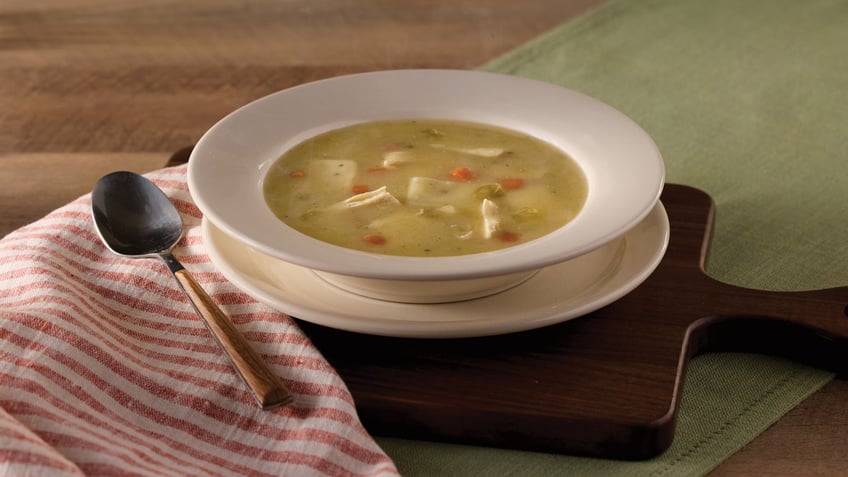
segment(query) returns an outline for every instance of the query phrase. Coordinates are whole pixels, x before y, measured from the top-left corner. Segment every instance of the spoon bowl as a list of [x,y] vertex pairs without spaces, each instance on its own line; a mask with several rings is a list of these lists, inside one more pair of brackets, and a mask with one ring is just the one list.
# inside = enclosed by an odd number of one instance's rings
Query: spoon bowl
[[219,346],[228,356],[235,370],[252,392],[255,399],[263,409],[269,409],[292,401],[292,395],[279,378],[214,302],[184,268],[171,252],[182,236],[184,227],[180,214],[162,190],[143,176],[131,172],[121,171],[106,175],[97,182],[92,192],[92,214],[97,232],[108,249],[120,256],[131,258],[162,258]]
[[95,186],[92,193],[92,212],[98,232],[106,246],[113,252],[119,255],[133,258],[159,256],[170,251],[183,235],[183,222],[178,212],[165,194],[150,181],[139,175],[127,172],[118,172],[102,177]]

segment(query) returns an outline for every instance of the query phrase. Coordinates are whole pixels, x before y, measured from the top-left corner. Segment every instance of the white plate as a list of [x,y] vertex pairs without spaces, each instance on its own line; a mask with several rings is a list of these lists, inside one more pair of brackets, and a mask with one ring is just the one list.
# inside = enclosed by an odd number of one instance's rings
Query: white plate
[[[213,126],[195,145],[188,165],[188,183],[193,198],[205,217],[228,234],[266,254],[313,269],[366,278],[417,280],[473,278],[534,270],[581,255],[614,240],[641,221],[651,211],[659,197],[664,181],[664,166],[660,153],[649,135],[625,115],[598,100],[556,85],[517,77],[473,71],[431,70],[395,70],[344,76],[298,86],[264,97],[235,111]],[[582,168],[589,184],[586,204],[573,222],[537,240],[497,252],[450,257],[393,257],[356,251],[323,243],[295,231],[278,220],[265,204],[261,185],[268,167],[286,150],[319,133],[357,122],[403,118],[427,118],[466,120],[519,130],[546,141],[570,155]]]
[[209,221],[204,219],[202,231],[204,243],[212,261],[231,282],[255,298],[281,311],[303,320],[335,328],[362,333],[400,337],[449,338],[493,335],[532,329],[557,323],[589,313],[622,297],[644,281],[656,268],[664,255],[669,239],[669,223],[664,207],[658,201],[649,215],[622,237],[586,255],[543,269],[524,283],[501,293],[478,299],[451,303],[429,304],[403,304],[363,297],[337,288],[322,280],[311,270],[264,255],[224,233]]

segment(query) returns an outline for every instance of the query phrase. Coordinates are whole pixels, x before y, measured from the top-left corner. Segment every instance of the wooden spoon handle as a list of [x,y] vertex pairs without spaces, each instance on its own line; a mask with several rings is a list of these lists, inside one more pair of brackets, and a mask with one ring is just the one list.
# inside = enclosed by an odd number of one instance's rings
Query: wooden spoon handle
[[252,392],[256,400],[263,409],[269,409],[292,402],[293,397],[290,391],[262,358],[250,345],[246,339],[186,270],[182,269],[172,272],[180,284],[204,323],[220,347],[230,359],[234,368]]

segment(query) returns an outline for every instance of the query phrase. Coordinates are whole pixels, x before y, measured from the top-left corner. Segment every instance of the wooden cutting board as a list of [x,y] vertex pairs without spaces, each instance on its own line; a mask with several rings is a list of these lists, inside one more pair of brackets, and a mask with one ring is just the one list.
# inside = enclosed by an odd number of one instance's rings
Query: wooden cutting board
[[301,326],[343,378],[354,397],[361,420],[370,432],[380,435],[622,459],[648,459],[667,449],[673,438],[682,383],[688,361],[693,355],[713,351],[744,351],[778,355],[848,375],[848,287],[802,292],[771,292],[741,288],[716,281],[704,274],[715,208],[710,196],[692,187],[667,184],[661,197],[671,222],[671,240],[666,254],[656,271],[641,286],[613,304],[578,319],[532,331],[494,337],[440,340],[391,338],[350,333],[301,322]]

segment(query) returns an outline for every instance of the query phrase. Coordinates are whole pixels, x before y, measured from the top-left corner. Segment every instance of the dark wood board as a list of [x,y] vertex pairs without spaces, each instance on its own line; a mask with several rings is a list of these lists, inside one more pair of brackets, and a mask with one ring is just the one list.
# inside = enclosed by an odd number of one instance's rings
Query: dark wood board
[[777,292],[746,289],[716,281],[705,274],[715,207],[709,195],[690,187],[667,183],[662,196],[671,223],[670,246],[656,271],[639,287],[618,301],[584,317],[536,330],[493,337],[436,340],[380,337],[341,331],[299,321],[300,325],[349,386],[364,425],[374,434],[410,438],[621,459],[647,459],[665,451],[673,440],[680,393],[688,360],[697,354],[714,351],[743,351],[778,355],[848,375],[848,287],[799,292]]

